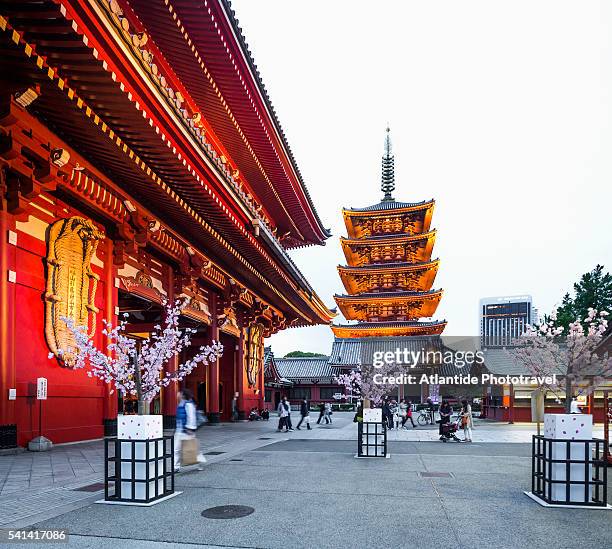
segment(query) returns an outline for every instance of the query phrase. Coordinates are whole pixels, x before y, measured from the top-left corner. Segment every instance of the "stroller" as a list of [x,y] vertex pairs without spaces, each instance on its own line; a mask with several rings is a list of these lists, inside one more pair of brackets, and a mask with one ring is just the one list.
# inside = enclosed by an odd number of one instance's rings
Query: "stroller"
[[442,434],[440,437],[440,441],[447,443],[450,439],[461,443],[461,439],[458,438],[456,434],[459,429],[461,421],[461,416],[460,416],[454,420],[444,424],[442,424]]

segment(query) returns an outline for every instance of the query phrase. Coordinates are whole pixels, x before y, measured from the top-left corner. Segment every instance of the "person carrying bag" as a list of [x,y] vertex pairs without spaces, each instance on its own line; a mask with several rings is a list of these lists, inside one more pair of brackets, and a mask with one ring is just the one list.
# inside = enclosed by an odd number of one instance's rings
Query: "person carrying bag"
[[195,432],[197,428],[196,409],[192,392],[188,389],[183,389],[178,392],[178,403],[176,415],[176,428],[174,438],[174,468],[175,472],[179,471],[181,466],[192,465],[205,462],[206,458],[199,452],[199,442],[195,436]]

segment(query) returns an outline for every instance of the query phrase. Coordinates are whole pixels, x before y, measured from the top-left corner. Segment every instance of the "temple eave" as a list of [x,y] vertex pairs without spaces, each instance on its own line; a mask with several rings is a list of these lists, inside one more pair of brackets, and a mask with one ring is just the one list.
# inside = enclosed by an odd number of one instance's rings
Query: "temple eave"
[[331,325],[334,336],[338,338],[385,337],[420,336],[440,335],[445,329],[447,321],[439,321],[441,322],[423,323],[377,323],[373,324],[367,323],[360,323],[353,325]]

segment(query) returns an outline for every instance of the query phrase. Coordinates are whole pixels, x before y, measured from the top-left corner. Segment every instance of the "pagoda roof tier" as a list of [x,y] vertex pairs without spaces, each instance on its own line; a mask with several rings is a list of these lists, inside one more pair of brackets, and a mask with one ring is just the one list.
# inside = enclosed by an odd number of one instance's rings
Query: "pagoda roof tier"
[[435,202],[434,199],[417,203],[406,203],[393,200],[386,200],[372,206],[361,209],[342,209],[343,217],[349,238],[361,238],[379,235],[398,234],[415,234],[426,232],[430,229]]
[[361,239],[340,238],[340,242],[348,264],[353,267],[376,264],[405,262],[410,263],[421,263],[430,261],[437,231],[433,230],[425,233],[414,235],[402,235],[373,237]]
[[423,336],[440,335],[446,327],[447,321],[420,322],[410,321],[405,321],[401,322],[362,322],[352,325],[348,324],[342,325],[331,325],[332,330],[336,338],[388,337],[419,336]]
[[381,321],[400,321],[413,320],[424,317],[433,317],[443,293],[442,289],[425,292],[405,292],[365,293],[357,295],[335,295],[334,298],[345,318],[351,320],[374,322]]
[[426,209],[433,206],[436,203],[434,199],[413,203],[396,201],[394,198],[389,200],[383,200],[376,204],[362,208],[344,208],[342,213],[346,212],[352,216],[377,214],[381,210],[388,211],[394,210],[411,211],[416,211]]
[[352,295],[367,292],[388,291],[395,288],[412,291],[426,291],[431,289],[438,270],[439,260],[413,264],[408,262],[375,264],[354,267],[348,266],[338,266],[338,271],[348,294]]

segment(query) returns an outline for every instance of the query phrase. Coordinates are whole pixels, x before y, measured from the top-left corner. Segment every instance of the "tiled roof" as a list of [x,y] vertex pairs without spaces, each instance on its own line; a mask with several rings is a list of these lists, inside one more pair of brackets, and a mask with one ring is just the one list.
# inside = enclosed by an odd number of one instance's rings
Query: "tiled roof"
[[290,380],[307,379],[331,379],[336,375],[337,369],[332,367],[327,356],[320,357],[296,358],[276,358],[275,363],[278,371],[281,376]]
[[[443,340],[438,336],[409,336],[407,337],[374,337],[348,339],[336,338],[333,343],[329,362],[335,366],[352,367],[361,365],[372,364],[374,352],[394,352],[398,349],[406,349],[410,352],[429,351],[451,351],[452,349],[444,345]],[[451,376],[457,374],[470,374],[471,367],[459,366],[452,364],[442,364],[435,367],[435,372],[444,376]],[[422,372],[425,370],[417,368],[414,372]]]
[[264,382],[273,385],[291,386],[292,382],[278,373],[277,362],[272,351],[271,347],[264,347]]
[[410,351],[418,352],[423,349],[439,350],[443,347],[440,338],[436,336],[410,336],[408,337],[376,337],[345,339],[336,338],[333,343],[331,355],[328,362],[336,366],[352,366],[364,364],[372,364],[373,352],[386,352],[390,351],[394,352],[398,348],[402,349],[406,348]]
[[[484,350],[484,363],[486,370],[492,374],[497,375],[534,375],[524,365],[516,361],[511,353],[507,350],[503,348],[489,348]],[[597,376],[606,375],[602,372],[600,363],[596,363],[591,365],[588,369],[584,371],[585,375]],[[565,364],[558,363],[555,374],[562,376],[567,373],[567,368]]]
[[361,212],[366,211],[389,210],[398,209],[417,206],[426,204],[432,202],[432,200],[427,200],[420,202],[412,203],[400,202],[393,200],[383,200],[377,204],[373,205],[363,208],[345,208],[350,211]]
[[[489,348],[484,350],[484,366],[491,374],[498,375],[534,375],[524,365],[515,360],[511,352],[504,348]],[[567,372],[563,365],[559,365],[556,371],[557,375],[562,375]]]
[[232,9],[230,0],[223,0],[224,7],[239,43],[249,66],[262,95],[264,101],[277,130],[283,145],[292,164],[298,179],[314,215],[323,233],[327,237],[331,236],[331,231],[324,227],[299,169],[295,158],[271,101],[267,90],[264,84],[259,70],[255,62],[251,51],[247,43],[234,10]]

